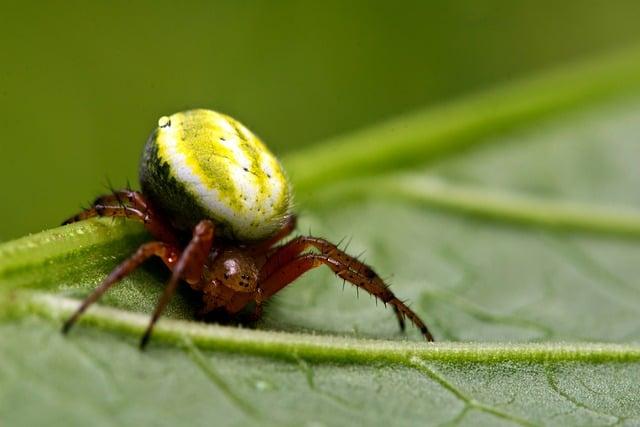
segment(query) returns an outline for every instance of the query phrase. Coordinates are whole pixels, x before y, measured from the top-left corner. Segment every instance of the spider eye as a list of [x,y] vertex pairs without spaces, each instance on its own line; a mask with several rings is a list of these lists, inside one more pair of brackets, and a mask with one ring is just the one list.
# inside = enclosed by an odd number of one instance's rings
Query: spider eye
[[236,259],[231,258],[225,260],[224,263],[225,274],[225,278],[238,274],[240,267]]

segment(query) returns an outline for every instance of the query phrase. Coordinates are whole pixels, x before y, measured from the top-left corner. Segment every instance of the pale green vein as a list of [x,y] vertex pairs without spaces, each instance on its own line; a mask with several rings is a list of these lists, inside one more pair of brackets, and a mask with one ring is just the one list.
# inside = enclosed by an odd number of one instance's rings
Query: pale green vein
[[[476,274],[464,259],[458,254],[450,248],[446,248],[440,252],[446,261],[459,270],[463,276],[456,286],[450,290],[426,290],[422,291],[420,301],[423,307],[428,307],[433,304],[434,300],[439,300],[444,301],[459,308],[470,316],[487,323],[508,325],[538,331],[541,335],[535,340],[540,341],[552,337],[553,333],[552,329],[545,325],[523,318],[519,318],[513,315],[497,315],[487,311],[482,307],[460,296],[473,285]],[[436,324],[441,335],[444,331],[448,340],[459,341],[457,335],[447,330],[442,323],[432,318],[429,323]],[[532,301],[526,305],[534,305],[539,303],[539,301]]]
[[409,365],[427,377],[431,379],[450,392],[460,400],[463,402],[466,407],[478,410],[523,426],[534,426],[534,424],[524,419],[515,416],[500,410],[494,407],[480,402],[467,396],[461,391],[432,369],[422,360],[416,357],[414,357],[409,360]]
[[605,298],[614,299],[617,303],[634,309],[638,308],[639,303],[637,299],[639,289],[621,278],[609,269],[604,266],[601,261],[590,255],[578,245],[566,239],[562,240],[558,239],[547,238],[546,241],[550,242],[550,247],[553,248],[575,267],[576,271],[585,276],[585,278],[589,279],[588,283]]
[[[253,330],[177,320],[162,319],[155,330],[152,345],[167,344],[180,347],[187,336],[198,348],[211,350],[250,354],[290,360],[301,359],[333,362],[356,363],[371,363],[388,362],[406,364],[413,358],[454,362],[481,362],[490,363],[508,361],[526,361],[530,363],[556,361],[623,362],[640,362],[640,345],[628,344],[581,343],[577,344],[562,343],[556,344],[492,344],[438,343],[372,340],[320,335]],[[13,301],[11,314],[18,317],[28,314],[39,315],[60,324],[78,306],[78,301],[45,294],[21,292]],[[146,328],[148,316],[106,307],[91,307],[80,323],[119,333],[140,336]]]
[[421,303],[426,304],[431,304],[436,300],[445,301],[463,311],[468,315],[482,322],[485,322],[490,324],[507,325],[538,332],[540,336],[534,339],[540,341],[547,339],[553,336],[553,330],[547,326],[524,318],[520,318],[512,315],[497,315],[484,310],[483,308],[452,292],[433,290],[435,291],[422,291]]
[[557,383],[555,376],[555,368],[548,364],[545,368],[545,373],[547,381],[549,385],[554,392],[573,405],[577,408],[580,408],[589,412],[597,415],[603,417],[612,419],[612,423],[609,425],[615,425],[619,423],[621,419],[620,417],[610,414],[598,411],[586,405],[573,397],[569,394],[562,390]]
[[450,420],[450,421],[440,424],[442,426],[456,426],[460,424],[460,423],[468,413],[470,411],[471,407],[468,405],[464,405],[462,409],[457,416]]
[[315,189],[349,178],[373,175],[418,165],[443,155],[458,152],[465,148],[488,140],[497,135],[538,122],[549,117],[556,117],[561,112],[583,107],[616,96],[624,96],[640,88],[640,47],[630,49],[605,56],[597,57],[506,85],[444,105],[417,112],[341,137],[326,141],[284,157],[284,163],[293,181],[298,197],[306,201]]
[[320,194],[314,205],[330,200],[355,201],[365,198],[384,198],[417,204],[506,223],[555,229],[560,230],[612,234],[624,237],[640,238],[640,210],[619,206],[602,206],[586,203],[521,195],[477,186],[453,184],[433,176],[402,174],[373,179],[348,181]]
[[200,351],[187,336],[183,336],[183,346],[187,354],[194,363],[217,388],[237,407],[247,415],[253,418],[258,418],[258,411],[252,406],[249,403],[248,399],[244,399],[236,394],[229,384],[222,378],[206,359]]
[[315,374],[311,365],[305,360],[299,357],[295,357],[295,361],[305,377],[309,389],[323,398],[329,400],[332,404],[336,404],[350,411],[359,410],[363,408],[355,408],[353,404],[348,400],[324,390],[317,386],[315,382]]
[[88,365],[97,375],[105,386],[103,388],[103,393],[111,405],[100,409],[105,411],[105,415],[112,414],[112,410],[121,404],[120,395],[121,397],[123,389],[114,378],[113,374],[103,360],[102,360],[97,357],[87,348],[80,344],[76,343],[68,348],[78,353],[77,354],[77,365],[83,364]]
[[296,357],[295,359],[300,369],[305,376],[306,382],[310,389],[314,390],[315,388],[314,373],[312,369],[308,363],[303,359]]

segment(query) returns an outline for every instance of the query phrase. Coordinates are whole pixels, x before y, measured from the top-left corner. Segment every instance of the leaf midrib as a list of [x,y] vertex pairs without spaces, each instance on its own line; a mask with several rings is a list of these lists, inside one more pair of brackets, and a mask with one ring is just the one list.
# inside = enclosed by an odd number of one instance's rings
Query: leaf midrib
[[[488,343],[428,343],[421,341],[392,341],[245,329],[180,320],[162,319],[154,331],[154,341],[183,347],[185,339],[202,349],[257,355],[289,360],[300,358],[305,360],[338,363],[369,363],[389,362],[412,366],[416,359],[427,361],[468,362],[496,363],[507,361],[525,361],[535,363],[560,362],[618,363],[640,362],[640,344],[586,343],[522,344]],[[82,324],[140,338],[148,323],[148,316],[112,308],[97,306],[84,315]],[[41,293],[21,292],[19,302],[13,307],[12,315],[18,317],[28,314],[34,314],[59,323],[74,311],[78,304],[76,300]]]
[[374,178],[354,179],[336,185],[325,191],[318,192],[312,204],[315,207],[339,200],[343,203],[353,202],[365,198],[381,198],[419,205],[431,206],[449,211],[504,223],[510,223],[523,226],[601,234],[608,234],[630,239],[640,238],[640,210],[626,206],[609,205],[605,206],[562,199],[549,199],[467,184],[463,185],[453,183],[435,176],[408,174],[392,174]]

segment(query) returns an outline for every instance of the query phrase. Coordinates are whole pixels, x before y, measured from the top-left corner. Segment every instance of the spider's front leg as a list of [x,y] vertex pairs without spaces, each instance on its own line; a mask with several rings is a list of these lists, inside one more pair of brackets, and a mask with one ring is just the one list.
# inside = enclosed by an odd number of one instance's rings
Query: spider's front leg
[[132,219],[142,222],[147,230],[157,239],[177,246],[179,242],[172,229],[160,214],[151,205],[140,192],[129,190],[118,190],[110,194],[98,197],[93,203],[91,207],[70,218],[63,222],[64,225],[95,217],[120,217]]
[[176,291],[179,281],[183,279],[191,285],[195,285],[201,281],[203,272],[210,252],[212,247],[215,227],[212,221],[208,220],[202,220],[196,226],[193,233],[193,237],[182,253],[173,270],[171,277],[160,298],[155,309],[150,322],[141,340],[140,345],[141,350],[145,348],[151,335],[154,326],[166,306]]
[[148,259],[154,256],[161,258],[164,263],[172,270],[179,257],[180,252],[178,248],[162,242],[150,242],[141,245],[135,253],[115,268],[102,282],[82,303],[72,316],[64,323],[63,332],[67,333],[89,306],[96,302],[106,291],[132,272]]
[[[269,257],[261,270],[259,278],[259,286],[262,291],[261,299],[267,299],[309,270],[326,264],[336,275],[371,294],[385,303],[393,307],[402,329],[404,325],[403,318],[407,317],[421,332],[427,341],[433,341],[433,337],[424,323],[405,303],[398,299],[380,277],[367,265],[342,251],[335,245],[321,238],[301,236],[280,247]],[[303,253],[310,247],[316,248],[321,253]]]
[[172,271],[172,276],[159,300],[149,324],[141,340],[140,347],[144,349],[149,339],[154,326],[162,312],[174,294],[180,280],[184,279],[188,284],[196,284],[201,280],[203,271],[213,242],[214,232],[214,224],[208,220],[203,220],[195,227],[192,239],[182,253],[178,248],[163,242],[153,242],[144,244],[129,258],[116,267],[94,291],[85,299],[77,310],[65,323],[63,327],[63,333],[68,332],[85,310],[96,301],[110,288],[141,265],[146,260],[153,256],[159,256]]

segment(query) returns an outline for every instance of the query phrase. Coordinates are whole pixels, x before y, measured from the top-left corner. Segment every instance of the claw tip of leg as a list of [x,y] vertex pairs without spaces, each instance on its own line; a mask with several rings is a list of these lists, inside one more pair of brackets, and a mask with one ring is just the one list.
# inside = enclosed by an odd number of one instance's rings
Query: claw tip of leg
[[65,322],[64,323],[61,329],[62,334],[67,335],[69,331],[73,325],[74,321],[70,319]]
[[430,342],[434,342],[434,339],[430,332],[428,331],[426,327],[425,328],[421,328],[421,332],[423,335],[426,341]]
[[139,347],[141,351],[144,351],[146,348],[150,338],[150,334],[149,333],[145,333],[145,334],[142,338],[139,344]]

